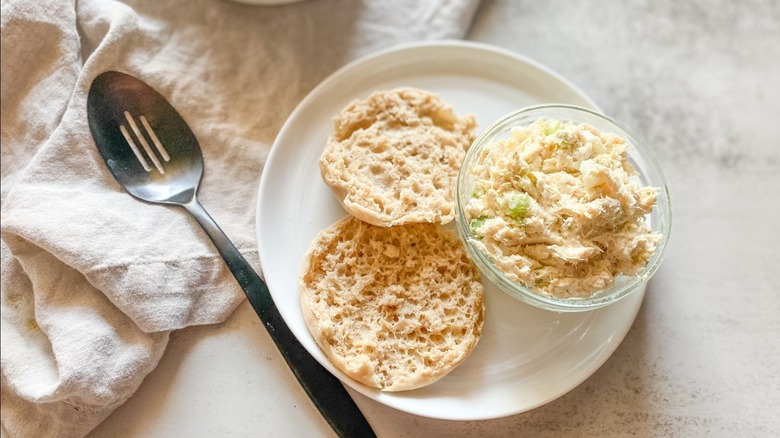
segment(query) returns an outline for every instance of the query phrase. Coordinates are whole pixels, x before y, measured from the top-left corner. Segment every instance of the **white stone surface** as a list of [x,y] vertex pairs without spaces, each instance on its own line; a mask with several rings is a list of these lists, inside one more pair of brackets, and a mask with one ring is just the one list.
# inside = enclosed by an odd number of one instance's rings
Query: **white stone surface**
[[[437,421],[398,412],[353,393],[380,437],[625,436],[780,436],[780,279],[780,27],[780,3],[774,0],[730,1],[504,1],[484,1],[469,36],[473,40],[498,45],[535,59],[564,75],[596,100],[605,112],[629,124],[654,147],[670,181],[674,206],[674,227],[667,259],[651,283],[636,322],[619,349],[590,379],[560,399],[530,412],[497,420],[468,422]],[[291,375],[248,305],[244,304],[223,326],[187,329],[172,336],[169,351],[136,395],[93,432],[90,437],[247,436],[334,436]],[[213,377],[207,381],[193,379],[192,368],[209,365]],[[214,353],[229,350],[229,357]]]

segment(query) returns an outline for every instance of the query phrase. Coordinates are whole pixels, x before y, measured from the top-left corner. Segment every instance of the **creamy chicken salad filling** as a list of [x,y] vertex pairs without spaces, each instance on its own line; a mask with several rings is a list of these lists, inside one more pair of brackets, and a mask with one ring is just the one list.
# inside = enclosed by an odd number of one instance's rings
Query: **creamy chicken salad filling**
[[473,194],[464,209],[474,237],[473,243],[511,280],[522,284],[538,293],[559,298],[588,297],[612,284],[618,275],[634,275],[645,266],[661,236],[651,231],[645,219],[656,203],[657,188],[643,186],[627,155],[628,143],[620,136],[600,132],[590,125],[549,119],[540,119],[528,126],[513,128],[509,138],[496,140],[484,147],[468,169],[473,185]]

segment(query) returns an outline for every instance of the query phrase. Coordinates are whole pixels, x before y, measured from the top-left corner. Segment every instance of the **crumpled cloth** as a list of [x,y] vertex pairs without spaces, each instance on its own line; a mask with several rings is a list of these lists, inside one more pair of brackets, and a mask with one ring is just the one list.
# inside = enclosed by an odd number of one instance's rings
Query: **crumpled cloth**
[[83,437],[135,392],[163,354],[171,331],[182,327],[223,322],[245,297],[205,234],[182,209],[144,203],[126,194],[107,171],[91,139],[86,116],[86,95],[93,77],[106,70],[121,70],[143,79],[167,98],[189,123],[203,148],[205,171],[198,198],[250,262],[259,270],[254,231],[255,192],[270,145],[287,116],[310,89],[343,64],[367,53],[403,42],[464,37],[476,8],[478,0],[311,0],[284,6],[253,6],[221,0],[114,1],[102,0],[5,0],[2,4],[2,133],[2,314],[0,358],[2,373],[2,424],[11,437]]

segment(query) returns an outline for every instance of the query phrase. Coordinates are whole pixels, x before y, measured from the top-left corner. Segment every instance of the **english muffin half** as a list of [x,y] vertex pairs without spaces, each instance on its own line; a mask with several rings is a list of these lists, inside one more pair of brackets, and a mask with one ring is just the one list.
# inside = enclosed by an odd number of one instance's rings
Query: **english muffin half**
[[458,237],[453,233],[433,224],[412,224],[390,228],[371,225],[349,216],[322,231],[313,241],[304,259],[299,285],[303,314],[309,330],[320,347],[335,366],[359,382],[386,391],[398,391],[415,389],[435,382],[451,371],[471,353],[480,338],[484,317],[484,292],[477,269],[468,257]]
[[476,121],[473,115],[458,117],[450,106],[436,94],[413,88],[400,88],[395,90],[374,92],[367,99],[353,101],[335,118],[334,127],[320,160],[320,169],[324,181],[334,192],[346,210],[355,217],[375,225],[390,226],[412,223],[448,223],[454,218],[454,202],[456,178],[465,154],[475,137]]

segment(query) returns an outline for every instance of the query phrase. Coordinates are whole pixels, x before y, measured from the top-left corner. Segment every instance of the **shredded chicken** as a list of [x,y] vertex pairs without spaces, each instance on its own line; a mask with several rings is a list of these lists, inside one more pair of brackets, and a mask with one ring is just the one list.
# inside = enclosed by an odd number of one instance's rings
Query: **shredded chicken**
[[473,195],[465,210],[475,237],[475,244],[511,280],[523,284],[541,294],[560,298],[587,297],[612,284],[618,275],[634,275],[646,265],[660,238],[659,234],[651,231],[645,219],[655,205],[657,188],[643,186],[625,151],[630,146],[619,136],[600,132],[590,125],[541,119],[528,126],[514,128],[509,138],[495,141],[482,149],[469,169],[473,182]]

